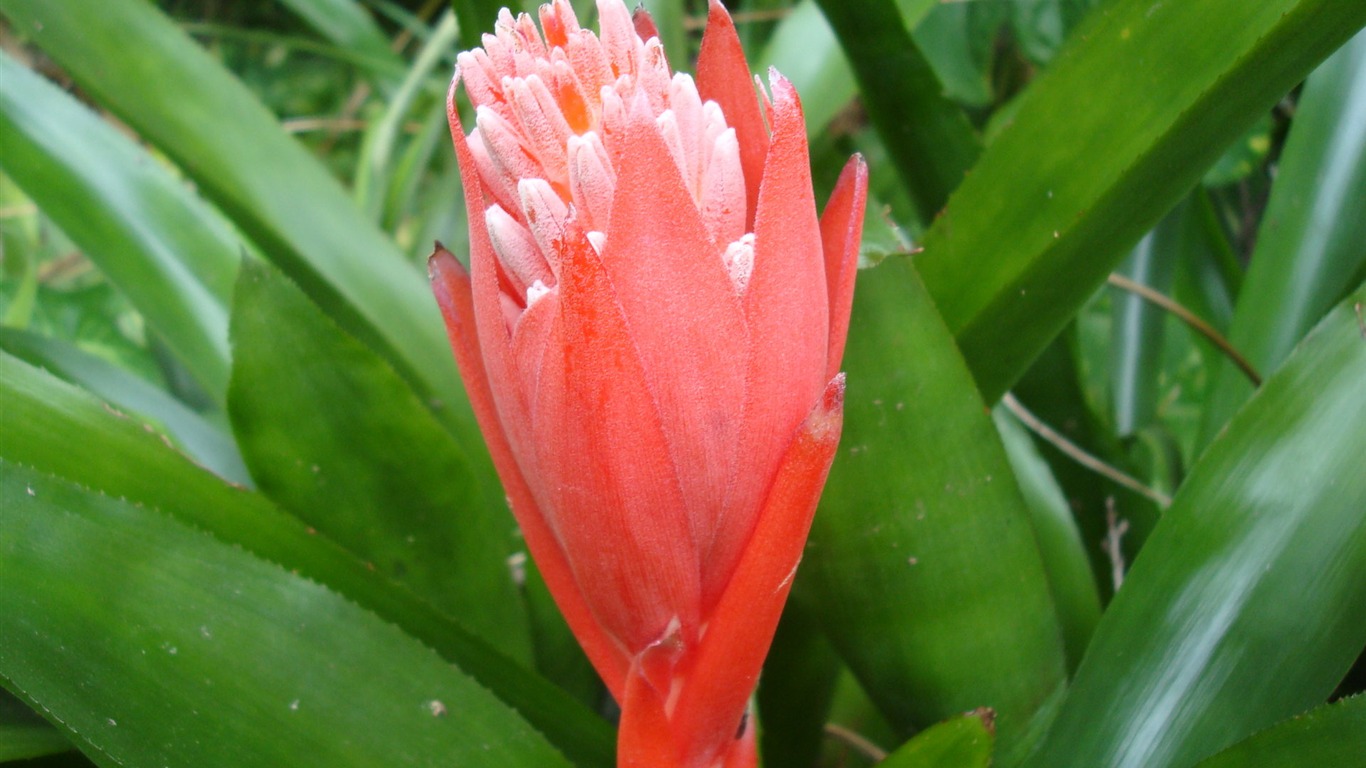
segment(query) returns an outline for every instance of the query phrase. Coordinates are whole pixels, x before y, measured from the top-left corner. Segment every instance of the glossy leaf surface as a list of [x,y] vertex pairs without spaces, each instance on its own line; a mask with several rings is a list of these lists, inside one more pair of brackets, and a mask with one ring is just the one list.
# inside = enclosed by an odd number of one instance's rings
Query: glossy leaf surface
[[896,169],[925,221],[937,214],[980,152],[979,141],[962,110],[943,96],[943,88],[925,57],[921,54],[893,0],[865,0],[856,4],[837,0],[821,0],[820,5],[842,43],[864,93],[863,103],[895,162]]
[[1075,31],[1068,46],[1032,84],[1007,127],[993,141],[925,237],[917,265],[989,402],[999,397],[1074,314],[1128,248],[1177,201],[1233,140],[1366,22],[1366,4],[1333,0],[1274,0],[1253,4],[1238,0],[1155,4],[1147,0],[1121,0],[1101,6]]
[[0,329],[0,348],[32,364],[43,368],[90,391],[120,410],[136,413],[160,426],[175,443],[199,464],[228,481],[245,485],[251,481],[235,443],[224,427],[217,426],[161,389],[118,366],[58,340],[11,329]]
[[1304,766],[1349,766],[1366,754],[1366,695],[1360,695],[1317,708],[1307,713],[1269,728],[1198,764],[1197,768],[1300,768]]
[[550,684],[520,667],[426,603],[280,510],[259,494],[247,492],[195,467],[141,423],[109,408],[88,394],[5,354],[0,357],[0,457],[166,513],[187,525],[321,583],[404,630],[456,664],[519,711],[581,766],[606,766],[612,763],[611,731],[607,724]]
[[416,640],[329,590],[153,510],[84,489],[54,477],[2,461],[0,471],[0,619],[0,678],[24,699],[40,706],[101,764],[228,766],[254,765],[371,766],[398,760],[408,765],[552,766],[569,764],[504,704]]
[[220,403],[225,395],[228,374],[227,305],[243,244],[215,213],[146,152],[63,91],[0,52],[0,167],[20,184],[128,297],[208,392]]
[[486,496],[461,449],[398,374],[371,350],[345,334],[284,277],[262,263],[245,267],[235,295],[232,328],[235,362],[229,393],[229,415],[251,473],[264,494],[386,575],[401,582],[514,657],[530,658],[525,619],[506,564],[514,523],[506,511]]
[[1105,765],[1123,768],[1185,766],[1327,698],[1366,643],[1366,612],[1354,609],[1366,603],[1366,474],[1359,471],[1366,444],[1366,336],[1359,314],[1365,287],[1334,309],[1207,450],[1148,540],[1102,620],[1053,728],[1027,764],[1030,768]]
[[891,723],[905,732],[984,705],[996,709],[1004,751],[1022,743],[1033,720],[1064,684],[1065,666],[1061,630],[1029,516],[996,432],[952,340],[906,260],[890,258],[880,266],[860,273],[845,362],[848,375],[844,436],[812,529],[803,567],[833,643]]
[[431,394],[454,404],[463,401],[438,314],[421,274],[378,229],[359,216],[345,191],[307,151],[281,130],[277,120],[252,93],[151,4],[137,0],[108,0],[96,15],[74,0],[34,3],[3,0],[0,10],[17,28],[61,64],[84,89],[182,167],[273,261],[279,264],[352,333],[386,353],[400,370]]
[[[1231,343],[1265,375],[1278,367],[1305,332],[1339,299],[1366,266],[1366,216],[1361,215],[1366,199],[1366,35],[1363,31],[1308,78],[1280,162],[1263,223],[1228,334]],[[1219,368],[1217,383],[1205,414],[1204,436],[1210,439],[1252,391],[1251,385],[1231,364]]]

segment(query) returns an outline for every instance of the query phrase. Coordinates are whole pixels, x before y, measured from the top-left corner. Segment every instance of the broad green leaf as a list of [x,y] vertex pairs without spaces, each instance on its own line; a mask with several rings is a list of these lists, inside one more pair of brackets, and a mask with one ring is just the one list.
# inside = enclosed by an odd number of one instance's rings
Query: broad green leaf
[[0,356],[0,458],[159,510],[192,527],[323,584],[406,631],[464,670],[513,707],[581,766],[611,766],[613,759],[612,733],[607,724],[555,688],[498,653],[459,624],[282,511],[258,494],[239,489],[196,467],[136,421],[110,409],[90,395],[1,352]]
[[1365,286],[1336,308],[1205,451],[1134,563],[1121,589],[1106,611],[1052,729],[1026,765],[1036,768],[1110,766],[1117,768],[1187,766],[1257,731],[1326,699],[1366,643],[1366,518],[1366,474],[1359,470],[1366,445],[1366,334],[1356,310],[1366,298]]
[[934,725],[907,742],[878,764],[879,768],[988,768],[992,763],[994,741],[993,714],[988,710],[968,714]]
[[[1361,215],[1366,194],[1366,31],[1332,57],[1307,80],[1279,162],[1276,178],[1258,235],[1257,243],[1228,334],[1230,342],[1265,376],[1279,366],[1306,331],[1351,287],[1353,279],[1366,264],[1366,216]],[[1204,419],[1204,440],[1208,442],[1252,391],[1252,385],[1232,364],[1221,364]]]
[[246,765],[339,766],[411,765],[568,766],[566,761],[504,703],[414,638],[328,589],[152,509],[127,502],[0,460],[0,657],[0,681],[67,731],[83,751],[103,765],[234,767]]
[[423,392],[455,406],[449,411],[472,442],[476,433],[460,389],[440,318],[423,276],[373,224],[359,215],[349,196],[321,164],[287,134],[253,94],[152,4],[141,0],[105,0],[96,14],[78,0],[32,3],[21,0],[0,0],[0,10],[20,32],[50,55],[89,94],[176,162],[222,210],[347,330],[385,353]]
[[836,33],[855,72],[863,94],[863,105],[880,133],[897,170],[923,219],[932,219],[980,153],[980,143],[962,111],[943,96],[941,84],[916,45],[893,0],[866,0],[857,4],[836,0],[818,0],[820,7]]
[[860,272],[845,364],[848,372],[844,434],[807,547],[803,568],[829,637],[871,697],[903,735],[978,706],[996,709],[1004,753],[1020,748],[1064,683],[1066,669],[1061,629],[1030,518],[991,420],[945,327],[906,259],[887,259],[880,267]]
[[233,483],[246,484],[251,481],[236,445],[224,428],[215,425],[164,391],[122,368],[59,340],[17,330],[0,328],[0,348],[32,364],[43,368],[85,388],[117,408],[137,413],[154,422],[197,463]]
[[1187,191],[1226,148],[1313,68],[1366,22],[1366,3],[1331,0],[1217,0],[1154,3],[1149,0],[1116,0],[1098,7],[1072,34],[1064,50],[1022,96],[1012,120],[991,143],[926,236],[916,264],[989,402],[998,398],[1077,311],[1122,256]]
[[993,419],[1030,514],[1061,626],[1069,670],[1073,670],[1080,661],[1101,614],[1100,598],[1088,558],[1086,548],[1072,511],[1047,462],[1040,454],[1023,426],[999,405],[993,412]]
[[235,364],[228,395],[228,414],[251,473],[261,491],[295,516],[426,599],[517,659],[531,658],[525,618],[506,561],[515,524],[497,497],[489,499],[460,447],[397,373],[372,350],[345,334],[284,277],[264,263],[245,265],[234,299],[231,331]]
[[19,184],[51,220],[58,224],[127,296],[215,400],[223,402],[229,369],[227,304],[243,246],[239,237],[177,178],[124,135],[55,86],[0,52],[0,167]]
[[69,751],[73,749],[66,735],[51,725],[22,702],[0,688],[0,763],[40,757]]
[[1359,694],[1351,698],[1316,708],[1303,715],[1269,728],[1198,764],[1197,768],[1303,768],[1307,766],[1350,766],[1366,753],[1366,695]]

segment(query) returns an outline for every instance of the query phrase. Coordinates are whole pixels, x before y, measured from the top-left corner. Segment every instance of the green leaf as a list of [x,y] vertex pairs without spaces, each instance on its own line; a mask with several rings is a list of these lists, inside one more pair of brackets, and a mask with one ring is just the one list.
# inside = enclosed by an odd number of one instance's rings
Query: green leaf
[[[72,0],[32,3],[19,0],[0,0],[0,9],[18,30],[50,55],[89,94],[174,160],[223,211],[347,330],[389,356],[397,368],[426,394],[456,406],[464,401],[441,321],[423,276],[374,225],[359,214],[349,196],[323,166],[285,132],[254,95],[153,5],[142,0],[107,0],[94,15],[85,3]],[[469,409],[458,407],[449,411],[470,441],[477,433]]]
[[323,37],[341,48],[360,52],[376,60],[383,61],[396,68],[403,66],[403,62],[389,46],[389,41],[364,6],[354,0],[280,0],[283,4],[314,28]]
[[0,763],[22,760],[71,751],[73,747],[66,735],[45,721],[30,708],[10,694],[0,688]]
[[962,111],[942,95],[942,86],[914,41],[893,0],[865,0],[856,4],[838,0],[818,0],[854,69],[863,94],[863,103],[886,145],[900,176],[925,221],[931,219],[942,207],[980,152],[980,143]]
[[481,45],[481,34],[492,32],[499,10],[510,4],[500,0],[451,0],[451,5],[459,22],[460,38],[462,48],[469,49]]
[[779,24],[758,58],[754,71],[763,75],[772,66],[792,82],[803,99],[803,109],[809,137],[817,137],[857,94],[856,80],[834,34],[814,0],[802,0],[795,4]]
[[760,729],[760,751],[767,766],[817,766],[824,736],[823,727],[828,721],[837,682],[843,665],[821,629],[819,615],[802,599],[788,599],[761,674],[756,696]]
[[994,98],[992,78],[997,46],[997,32],[1009,15],[1008,3],[992,2],[938,2],[915,30],[913,36],[933,68],[946,96],[961,104],[980,109],[990,106]]
[[1349,766],[1366,754],[1366,695],[1358,695],[1332,704],[1318,707],[1303,715],[1269,728],[1198,764],[1197,768],[1302,768],[1306,766]]
[[[1308,78],[1290,129],[1244,285],[1241,290],[1228,336],[1231,343],[1265,376],[1277,368],[1306,331],[1343,295],[1366,262],[1366,216],[1360,215],[1366,191],[1366,37],[1366,33],[1361,33]],[[1208,442],[1252,391],[1252,385],[1232,364],[1222,364],[1216,376],[1216,384],[1205,413],[1202,436]]]
[[1100,597],[1087,555],[1086,547],[1072,511],[1047,462],[1040,454],[1023,426],[1000,405],[993,410],[993,419],[1030,514],[1054,604],[1061,624],[1069,671],[1074,670],[1082,657],[1101,614]]
[[987,710],[971,713],[934,725],[904,744],[878,764],[879,768],[988,768],[992,763],[994,736],[991,711]]
[[[1136,293],[1113,287],[1111,309],[1112,314],[1109,373],[1111,410],[1115,434],[1121,438],[1127,438],[1156,420],[1167,313]],[[1117,271],[1130,280],[1162,294],[1169,294],[1179,251],[1184,208],[1178,208],[1167,216],[1139,242]]]
[[226,432],[162,390],[120,367],[60,340],[26,332],[0,328],[0,348],[32,364],[43,368],[85,388],[117,408],[134,412],[154,422],[197,463],[231,482],[245,484],[251,480],[234,441]]
[[0,165],[99,267],[111,281],[120,288],[217,402],[223,402],[228,377],[227,304],[243,246],[238,237],[178,179],[129,139],[52,84],[0,52]]
[[115,499],[5,461],[0,461],[0,626],[0,676],[8,688],[41,709],[98,762],[106,765],[287,766],[375,766],[399,761],[406,765],[567,766],[567,762],[506,705],[414,638],[327,589],[153,510]]
[[848,374],[844,434],[812,532],[803,565],[830,639],[891,723],[905,736],[926,725],[980,706],[996,709],[1004,753],[1019,749],[1064,683],[1066,666],[1060,625],[1029,516],[990,418],[948,333],[906,259],[895,258],[860,273],[845,364]]
[[515,525],[499,498],[489,499],[460,447],[397,373],[372,351],[343,332],[286,279],[263,262],[244,266],[234,300],[231,330],[235,356],[228,401],[229,416],[253,477],[264,494],[294,515],[448,613],[516,659],[531,658],[526,619],[506,562]]
[[1336,0],[1215,0],[1156,3],[1146,0],[1115,0],[1096,9],[1073,33],[1066,48],[1024,94],[1011,123],[992,142],[925,237],[917,265],[989,402],[998,398],[1077,311],[1127,249],[1185,194],[1212,162],[1300,79],[1366,22],[1366,4]]
[[1364,286],[1329,315],[1208,448],[1147,542],[1102,620],[1054,725],[1027,765],[1034,767],[1098,766],[1158,768],[1189,765],[1261,729],[1326,699],[1366,643],[1366,547],[1366,474],[1359,470],[1366,445],[1366,334],[1356,309],[1366,297]]
[[[394,170],[393,166],[403,124],[417,99],[431,83],[431,72],[440,62],[444,71],[449,72],[443,60],[454,46],[457,35],[456,19],[452,11],[442,16],[387,104],[381,117],[373,124],[362,149],[362,155],[358,164],[355,184],[362,208],[377,222],[381,221]],[[446,123],[443,107],[440,122]]]
[[323,584],[406,631],[475,678],[518,711],[580,766],[611,766],[614,754],[612,731],[607,724],[560,691],[498,653],[453,620],[283,512],[258,493],[247,492],[195,467],[140,423],[111,410],[91,396],[0,351],[0,457],[169,514],[185,524]]

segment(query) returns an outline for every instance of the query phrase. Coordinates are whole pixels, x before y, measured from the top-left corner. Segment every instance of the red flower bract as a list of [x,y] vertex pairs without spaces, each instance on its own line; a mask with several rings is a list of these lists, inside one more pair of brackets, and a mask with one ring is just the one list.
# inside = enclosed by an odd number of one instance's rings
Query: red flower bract
[[[620,765],[699,768],[754,765],[753,728],[744,714],[790,584],[840,433],[844,379],[838,373],[848,321],[866,190],[866,167],[851,158],[821,219],[816,214],[801,106],[793,87],[774,71],[770,97],[757,93],[729,15],[713,1],[695,81],[671,72],[648,15],[631,16],[620,0],[599,0],[601,36],[580,28],[567,0],[540,8],[541,27],[504,11],[483,48],[460,54],[449,113],[470,220],[470,271],[439,247],[429,267],[470,400],[529,548],[568,622],[622,709],[618,751]],[[476,127],[466,136],[454,99],[461,81],[475,107]]]

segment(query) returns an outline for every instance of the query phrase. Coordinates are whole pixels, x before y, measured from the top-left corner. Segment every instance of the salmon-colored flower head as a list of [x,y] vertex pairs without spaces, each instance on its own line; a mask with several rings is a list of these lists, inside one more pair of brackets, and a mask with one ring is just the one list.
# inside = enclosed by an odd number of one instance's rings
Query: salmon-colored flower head
[[[619,764],[671,768],[754,765],[754,729],[746,710],[792,579],[840,431],[844,379],[838,373],[847,328],[866,189],[866,169],[859,157],[850,160],[821,219],[816,214],[801,105],[793,87],[774,71],[766,93],[751,77],[729,15],[713,1],[695,79],[672,72],[648,15],[631,15],[620,0],[598,0],[601,34],[580,27],[567,0],[540,8],[540,30],[529,16],[503,13],[481,49],[461,53],[449,111],[470,222],[470,270],[441,248],[431,260],[433,282],[469,396],[531,553],[574,632],[621,708]],[[474,108],[474,127],[466,135],[455,103],[455,83],[462,83]]]

